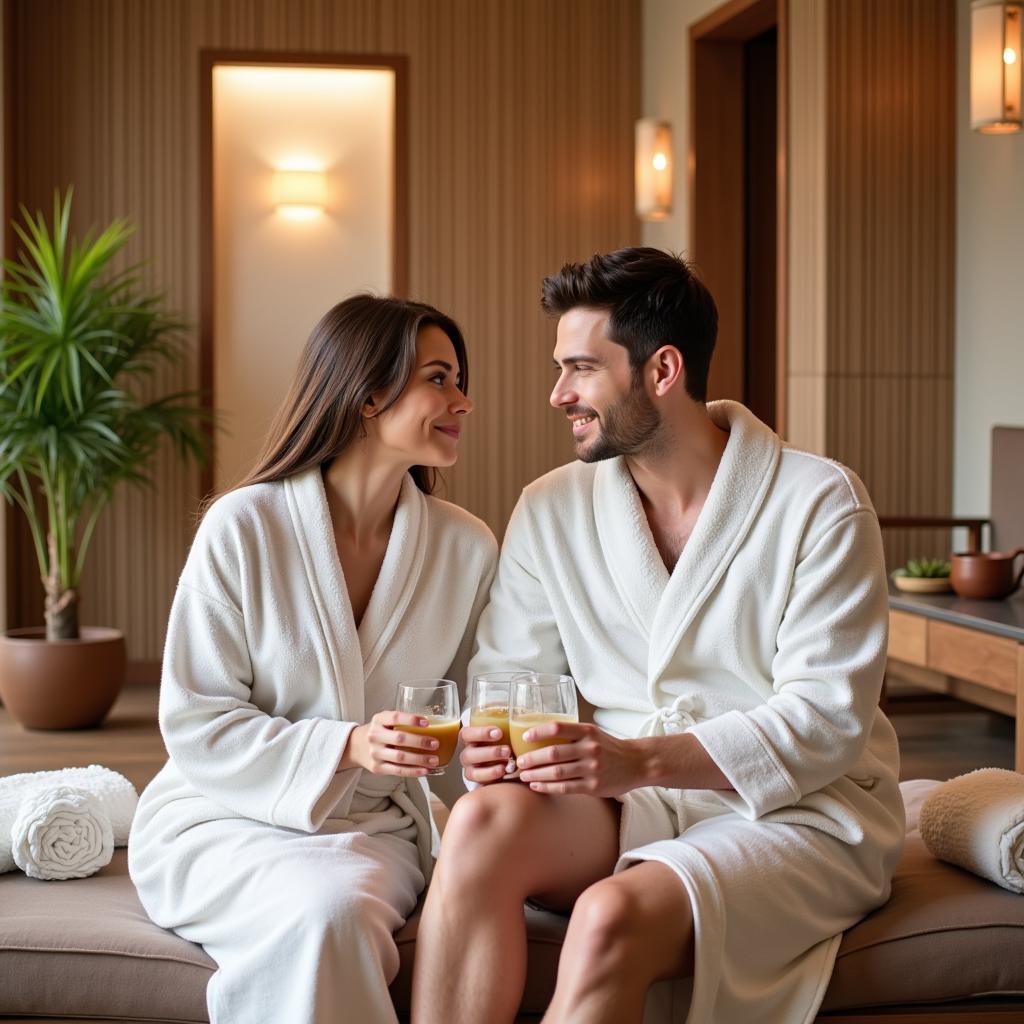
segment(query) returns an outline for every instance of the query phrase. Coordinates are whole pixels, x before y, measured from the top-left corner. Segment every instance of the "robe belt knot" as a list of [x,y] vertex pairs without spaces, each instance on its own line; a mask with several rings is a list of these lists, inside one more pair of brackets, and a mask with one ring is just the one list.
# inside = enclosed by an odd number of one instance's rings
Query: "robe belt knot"
[[658,709],[645,723],[640,735],[671,735],[681,733],[691,726],[695,726],[700,720],[697,716],[697,703],[693,698],[683,695],[675,698],[670,705]]

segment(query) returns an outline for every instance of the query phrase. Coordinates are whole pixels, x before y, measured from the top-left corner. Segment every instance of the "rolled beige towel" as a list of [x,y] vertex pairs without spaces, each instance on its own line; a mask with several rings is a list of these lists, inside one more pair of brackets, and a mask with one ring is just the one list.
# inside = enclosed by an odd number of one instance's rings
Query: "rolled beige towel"
[[111,861],[114,848],[113,831],[110,818],[98,797],[86,791],[65,786],[57,786],[28,797],[22,802],[12,827],[11,841],[13,860],[30,877],[47,880],[61,880],[86,877],[95,873]]
[[968,773],[937,786],[923,802],[920,817],[920,832],[929,851],[936,857],[964,868],[1013,892],[1024,893],[1024,775],[1003,769],[987,768]]

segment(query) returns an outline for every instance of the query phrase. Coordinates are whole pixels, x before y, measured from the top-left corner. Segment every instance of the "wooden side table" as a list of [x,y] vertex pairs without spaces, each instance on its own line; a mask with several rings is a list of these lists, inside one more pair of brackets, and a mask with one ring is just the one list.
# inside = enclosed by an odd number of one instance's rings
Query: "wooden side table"
[[1024,772],[1024,595],[992,601],[962,599],[953,595],[908,595],[890,588],[890,627],[888,647],[889,673],[897,678],[1016,718],[1015,769]]

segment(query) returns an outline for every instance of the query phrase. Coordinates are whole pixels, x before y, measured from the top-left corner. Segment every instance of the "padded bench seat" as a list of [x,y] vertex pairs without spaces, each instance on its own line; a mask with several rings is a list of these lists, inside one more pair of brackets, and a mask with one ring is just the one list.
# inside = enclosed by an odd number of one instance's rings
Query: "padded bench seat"
[[[118,850],[112,863],[92,878],[63,882],[39,882],[16,872],[0,876],[0,1016],[139,1021],[206,1022],[205,987],[215,966],[201,948],[153,925],[143,911],[127,873],[125,850]],[[908,1011],[932,1006],[937,1020],[949,1019],[940,1010],[971,1001],[966,1020],[1024,1021],[1024,898],[932,858],[916,830],[917,809],[931,783],[904,783],[909,825],[906,848],[895,877],[890,901],[845,934],[819,1020],[869,1019],[884,1007]],[[522,1013],[541,1015],[552,991],[566,918],[529,909],[529,980]],[[407,1013],[417,919],[415,914],[397,935],[403,968],[391,989],[398,1009]]]

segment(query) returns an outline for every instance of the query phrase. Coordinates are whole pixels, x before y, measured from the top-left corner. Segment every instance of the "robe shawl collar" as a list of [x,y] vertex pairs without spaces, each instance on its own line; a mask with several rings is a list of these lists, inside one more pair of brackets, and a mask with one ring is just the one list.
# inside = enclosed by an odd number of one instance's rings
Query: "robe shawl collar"
[[325,490],[319,466],[285,480],[288,505],[318,615],[320,628],[334,666],[339,698],[339,719],[360,722],[364,719],[364,681],[373,671],[408,606],[414,592],[426,554],[428,512],[425,498],[408,474],[403,479],[391,533],[382,566],[358,630],[355,621],[337,549]]
[[658,553],[638,491],[623,457],[599,463],[594,480],[594,512],[603,553],[623,600],[642,635],[649,639],[648,682],[653,705],[658,706],[657,685],[691,623],[728,568],[759,511],[778,464],[781,448],[780,438],[738,402],[722,401],[708,403],[708,414],[716,425],[729,432],[729,439],[703,509],[673,571],[669,575]]

